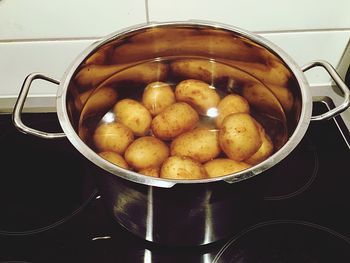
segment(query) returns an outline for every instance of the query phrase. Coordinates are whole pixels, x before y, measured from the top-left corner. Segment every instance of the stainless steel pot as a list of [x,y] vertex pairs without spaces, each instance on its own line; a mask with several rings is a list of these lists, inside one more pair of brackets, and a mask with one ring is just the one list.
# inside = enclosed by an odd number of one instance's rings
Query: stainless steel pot
[[[114,33],[88,47],[71,65],[60,81],[39,73],[30,74],[25,80],[14,109],[13,118],[14,124],[20,131],[43,138],[52,139],[66,136],[70,141],[91,163],[91,169],[95,172],[100,192],[114,218],[128,230],[144,239],[158,243],[176,245],[199,245],[211,243],[227,236],[253,218],[260,199],[261,186],[259,181],[263,180],[269,169],[282,160],[296,147],[303,137],[311,120],[322,120],[334,117],[349,107],[349,90],[329,63],[322,61],[313,62],[301,68],[284,52],[272,43],[261,37],[244,30],[221,24],[199,21],[201,22],[176,22],[142,25]],[[246,88],[249,92],[249,102],[256,108],[266,125],[270,127],[276,150],[274,154],[264,161],[248,169],[238,173],[215,178],[198,180],[174,180],[149,177],[116,166],[102,158],[95,152],[90,142],[91,131],[101,119],[108,117],[108,111],[115,102],[115,96],[97,96],[103,87],[117,89],[125,96],[138,96],[141,86],[156,80],[165,80],[190,77],[204,80],[214,85],[223,87],[228,94],[233,91],[243,94]],[[31,82],[36,79],[41,79],[58,84],[57,101],[57,113],[64,133],[48,133],[28,127],[21,122],[21,113]],[[319,116],[311,116],[312,108],[312,100],[309,87],[303,72],[318,66],[323,67],[330,75],[344,95],[344,103]],[[164,75],[164,67],[179,59],[195,59],[208,62],[211,69],[198,67],[200,73],[185,69],[179,76],[167,68]],[[155,66],[150,77],[143,71],[134,69],[145,64]]]

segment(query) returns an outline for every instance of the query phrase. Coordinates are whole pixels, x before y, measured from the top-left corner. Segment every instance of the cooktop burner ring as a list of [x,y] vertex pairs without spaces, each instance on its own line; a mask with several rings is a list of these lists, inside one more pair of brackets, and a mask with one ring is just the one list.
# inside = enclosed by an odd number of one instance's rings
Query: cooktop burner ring
[[[256,262],[254,261],[239,261],[240,260],[245,260],[243,256],[251,257],[254,251],[254,248],[250,251],[247,248],[248,253],[246,255],[244,252],[244,244],[239,247],[239,242],[250,234],[263,229],[266,228],[275,226],[286,227],[290,226],[295,227],[306,227],[308,231],[319,231],[318,235],[329,236],[334,238],[334,240],[340,241],[342,245],[346,245],[350,249],[350,238],[347,237],[331,229],[324,226],[319,225],[315,223],[311,222],[296,220],[290,220],[287,219],[283,220],[272,220],[258,223],[244,230],[236,235],[227,242],[221,249],[214,258],[213,263],[226,262],[232,262],[230,261],[226,261],[228,257],[233,258],[239,262]],[[266,244],[275,236],[269,234],[267,242],[258,243],[267,246]],[[274,257],[278,257],[278,250],[271,250],[275,253]],[[235,248],[238,251],[236,256],[234,253],[230,255]],[[277,236],[282,234],[277,232],[279,231],[272,232]],[[328,238],[326,244],[330,243],[330,239]],[[347,258],[350,259],[350,255],[348,252]],[[261,262],[272,262],[270,261],[258,261]],[[259,253],[259,248],[255,252]],[[303,237],[308,237],[310,236],[304,235]],[[275,261],[278,262],[285,262],[285,261]],[[304,262],[310,262],[308,261],[301,261]],[[300,244],[294,243],[292,243],[298,245]],[[291,230],[286,230],[287,232]],[[252,243],[252,248],[254,245]],[[249,239],[252,241],[252,238]],[[291,262],[293,261],[286,261]]]
[[95,189],[92,193],[84,203],[70,214],[51,224],[46,226],[40,227],[36,229],[24,231],[11,231],[1,230],[0,228],[0,235],[9,236],[21,236],[37,234],[54,228],[66,222],[82,211],[94,198],[97,194],[99,192]]
[[[22,236],[40,233],[61,225],[83,210],[97,194],[97,190],[91,175],[88,170],[84,160],[66,139],[46,140],[23,134],[18,131],[11,125],[7,125],[2,129],[0,140],[2,147],[0,154],[3,172],[0,178],[0,207],[2,211],[6,211],[0,219],[0,236]],[[60,131],[60,126],[54,113],[50,114],[46,113],[35,119],[30,119],[31,115],[24,114],[24,118],[30,121],[33,126],[40,126],[43,130]],[[4,114],[3,118],[10,118]]]
[[[312,163],[312,166],[309,167],[313,169],[309,173],[311,176],[308,177],[306,182],[305,182],[300,186],[292,191],[288,193],[284,194],[269,195],[264,197],[264,201],[278,201],[287,199],[292,198],[306,191],[313,183],[317,177],[318,172],[319,168],[319,160],[316,147],[309,137],[305,136],[302,142],[295,151],[299,151],[303,150],[303,153],[308,153],[308,159],[312,159],[312,162],[308,161],[307,164]],[[289,166],[282,163],[281,166],[283,165],[284,168],[287,168]],[[290,177],[285,179],[293,183],[293,180],[290,180]],[[275,184],[275,179],[271,180],[272,184]],[[275,174],[276,178],[278,179],[278,175],[279,174]],[[289,160],[285,160],[291,162],[292,165],[294,163]]]

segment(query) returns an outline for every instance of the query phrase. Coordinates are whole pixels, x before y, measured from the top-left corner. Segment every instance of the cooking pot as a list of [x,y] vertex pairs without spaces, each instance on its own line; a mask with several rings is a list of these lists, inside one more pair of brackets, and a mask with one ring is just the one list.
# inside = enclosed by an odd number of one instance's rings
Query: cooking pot
[[[226,237],[247,223],[258,209],[264,177],[269,175],[268,170],[289,155],[302,139],[308,127],[310,120],[323,120],[332,118],[348,108],[350,103],[348,89],[331,65],[324,61],[313,62],[301,68],[288,55],[275,45],[262,37],[238,28],[217,23],[192,21],[190,22],[172,22],[141,25],[116,32],[93,44],[80,54],[67,70],[60,81],[39,73],[30,74],[25,80],[14,108],[13,122],[20,131],[47,139],[67,137],[77,150],[88,159],[95,176],[100,192],[107,208],[117,222],[136,235],[149,241],[171,245],[198,245],[207,244]],[[190,180],[165,179],[146,176],[114,165],[98,155],[91,142],[91,134],[99,122],[115,118],[109,111],[116,102],[118,96],[139,99],[146,84],[155,81],[165,81],[172,83],[189,78],[203,80],[226,94],[234,92],[243,95],[255,110],[257,118],[263,123],[275,146],[275,151],[269,158],[244,171],[215,178]],[[41,79],[58,85],[57,100],[57,114],[64,133],[50,133],[27,127],[21,120],[21,113],[30,85],[36,79]],[[344,103],[318,116],[312,116],[312,99],[309,86],[304,75],[305,71],[317,66],[325,68],[344,95]],[[182,63],[183,69],[175,72],[172,63]],[[112,93],[101,92],[107,87]],[[58,165],[62,165],[58,159]]]

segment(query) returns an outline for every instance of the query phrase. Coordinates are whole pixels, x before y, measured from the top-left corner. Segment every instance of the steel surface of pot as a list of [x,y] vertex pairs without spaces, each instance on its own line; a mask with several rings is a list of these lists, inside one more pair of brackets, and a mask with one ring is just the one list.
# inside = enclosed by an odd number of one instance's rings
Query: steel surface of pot
[[[244,225],[253,217],[259,203],[261,186],[258,182],[264,179],[264,172],[282,160],[296,147],[303,137],[311,120],[319,120],[332,118],[349,107],[349,91],[335,71],[327,62],[313,62],[301,69],[290,57],[272,43],[252,33],[226,25],[202,21],[198,22],[174,22],[142,25],[124,30],[113,34],[87,48],[73,63],[60,82],[41,74],[30,74],[25,81],[13,113],[14,124],[23,132],[46,138],[66,137],[91,163],[91,167],[95,172],[100,192],[114,218],[129,231],[149,241],[173,245],[199,245],[211,243],[227,236]],[[234,93],[244,97],[252,108],[251,115],[262,124],[274,144],[274,152],[270,157],[243,171],[218,177],[188,180],[178,179],[167,179],[143,175],[114,165],[97,154],[105,145],[110,146],[110,142],[105,140],[98,145],[94,140],[94,132],[103,124],[114,123],[124,117],[113,109],[115,104],[123,99],[141,100],[145,87],[152,82],[164,82],[172,88],[181,81],[187,79],[193,79],[208,83],[221,97]],[[21,120],[21,111],[32,80],[39,78],[59,84],[57,96],[57,112],[64,134],[53,134],[35,130],[24,125]],[[311,116],[312,102],[308,85],[303,72],[315,66],[324,67],[344,94],[344,103],[320,116]],[[203,103],[192,106],[199,110],[200,125],[212,127],[215,107],[203,109]],[[114,150],[123,155],[131,137],[118,132],[112,141],[120,143]],[[134,136],[152,135],[149,131],[150,117],[144,123],[146,128],[133,130]],[[135,106],[131,111],[140,112]]]

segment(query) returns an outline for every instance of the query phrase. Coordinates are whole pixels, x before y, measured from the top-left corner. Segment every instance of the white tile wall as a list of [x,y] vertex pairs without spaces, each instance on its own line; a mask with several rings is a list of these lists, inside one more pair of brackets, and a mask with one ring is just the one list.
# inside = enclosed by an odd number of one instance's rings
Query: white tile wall
[[[74,1],[66,0],[56,1],[28,0],[0,0],[0,97],[16,97],[23,81],[27,74],[38,71],[60,78],[73,59],[88,45],[98,37],[103,36],[119,29],[148,21],[163,21],[197,19],[215,21],[236,26],[259,33],[285,50],[300,66],[314,59],[323,59],[328,61],[336,68],[350,39],[350,17],[347,13],[350,8],[350,1],[346,0],[327,1],[297,0],[293,1],[269,0],[262,1],[254,0],[222,0],[218,1],[208,0],[197,1],[193,0],[131,0],[127,1],[107,0],[96,1],[90,0],[78,0]],[[329,85],[330,79],[323,71],[314,70],[306,75],[312,85]],[[37,84],[30,92],[30,96],[54,96],[56,88],[42,84]]]
[[[0,55],[1,59],[0,64],[0,72],[1,76],[0,89],[0,93],[2,97],[12,97],[17,96],[23,81],[28,74],[34,72],[41,72],[57,79],[60,79],[71,62],[77,57],[80,52],[93,42],[93,40],[64,40],[62,41],[54,41],[16,42],[0,43]],[[47,83],[39,82],[34,85],[30,90],[29,95],[41,95],[43,96],[56,94],[57,89],[51,85],[47,85]]]
[[203,0],[199,1],[193,0],[178,0],[174,1],[154,0],[148,0],[149,12],[149,19],[152,21],[166,21],[196,19],[216,21],[229,24],[249,30],[254,31],[298,30],[321,29],[346,28],[350,28],[350,15],[349,17],[350,4],[350,0],[334,0],[336,1],[316,0],[248,0]]
[[[321,59],[328,60],[335,68],[339,64],[350,37],[350,16],[348,12],[350,9],[350,1],[346,0],[327,1],[303,0],[285,1],[287,0],[267,0],[261,1],[255,0],[222,0],[218,1],[206,0],[197,1],[193,0],[177,0],[175,4],[170,4],[169,1],[157,0],[148,0],[149,12],[149,20],[158,22],[184,20],[207,20],[231,25],[245,29],[262,35],[281,47],[290,55],[294,58],[299,65],[303,65],[312,60]],[[325,85],[329,83],[330,79],[326,73],[322,70],[316,69],[306,74],[309,82],[313,85]]]
[[33,39],[90,37],[103,36],[120,29],[135,24],[146,22],[146,8],[144,0],[130,0],[126,1],[110,0],[103,0],[99,1],[93,0],[60,0],[56,1],[32,0],[2,0],[0,3],[0,39]]
[[[325,60],[332,64],[335,68],[338,66],[343,55],[345,48],[349,42],[350,30],[339,31],[336,30],[332,31],[322,31],[300,32],[270,33],[262,33],[261,35],[277,45],[290,55],[300,66],[302,66],[314,60]],[[306,77],[311,85],[327,85],[330,81],[329,75],[322,69],[314,69],[306,72]]]

